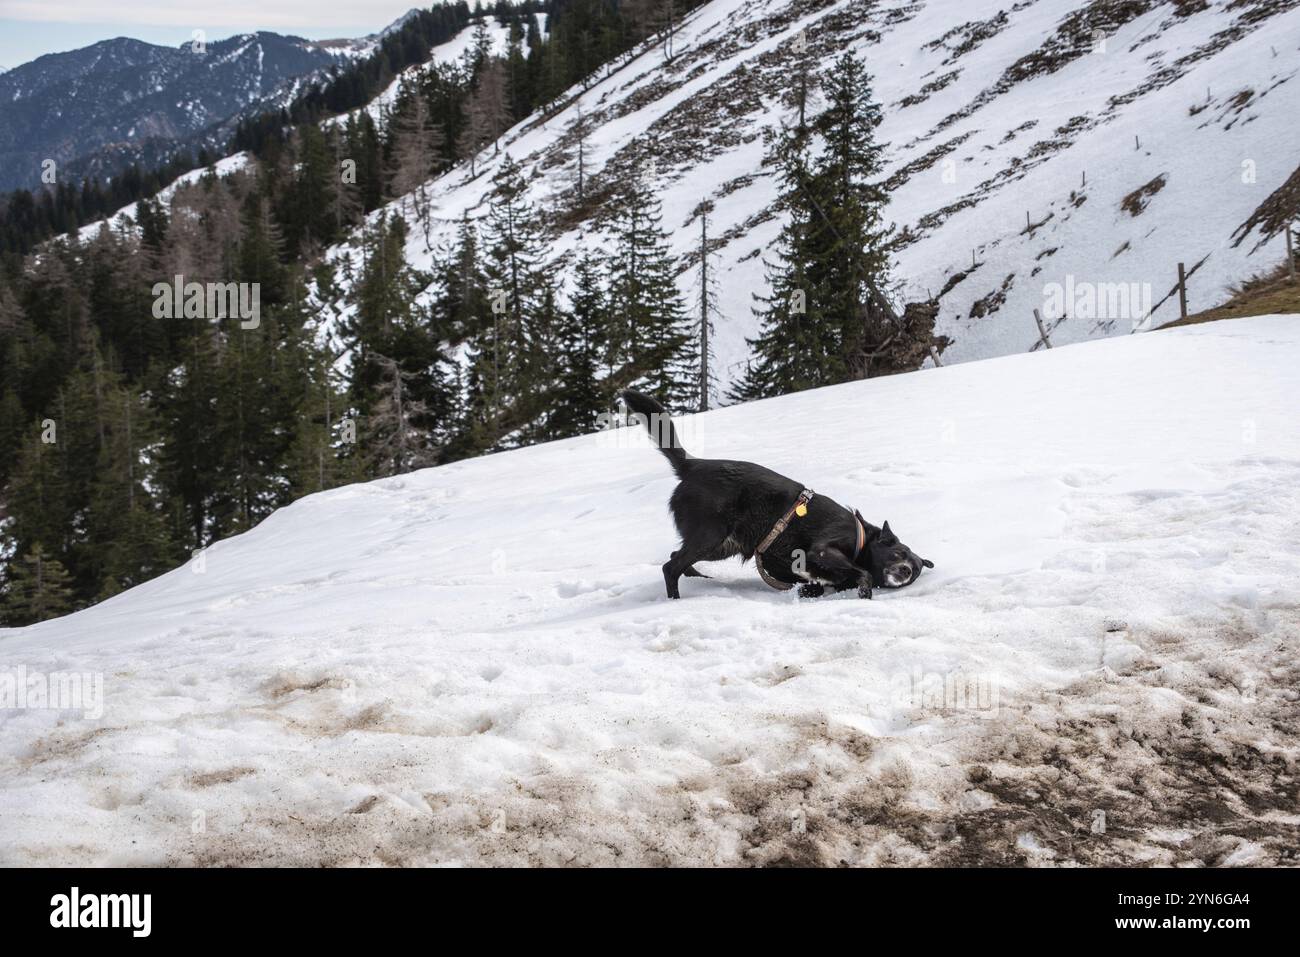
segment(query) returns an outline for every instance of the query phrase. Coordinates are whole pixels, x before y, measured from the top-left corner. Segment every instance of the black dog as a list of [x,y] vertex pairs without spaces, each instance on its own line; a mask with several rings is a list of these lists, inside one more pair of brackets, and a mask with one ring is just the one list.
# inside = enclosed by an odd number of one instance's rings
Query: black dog
[[879,529],[838,504],[766,468],[748,462],[693,458],[682,448],[667,411],[652,398],[630,390],[620,394],[624,404],[643,422],[680,479],[669,503],[683,544],[662,567],[669,599],[679,598],[679,577],[704,577],[692,567],[696,561],[719,561],[738,554],[747,559],[754,557],[765,582],[784,590],[800,584],[803,597],[819,597],[828,585],[838,591],[856,588],[860,597],[871,598],[872,586],[898,588],[917,580],[923,567],[934,568],[933,563],[918,557],[898,540],[886,523]]

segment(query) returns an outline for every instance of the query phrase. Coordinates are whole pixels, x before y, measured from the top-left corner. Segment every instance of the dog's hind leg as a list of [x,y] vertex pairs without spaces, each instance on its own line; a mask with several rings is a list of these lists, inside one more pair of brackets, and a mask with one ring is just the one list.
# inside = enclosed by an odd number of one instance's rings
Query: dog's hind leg
[[[709,576],[705,575],[697,570],[692,564],[682,572],[682,577],[693,577],[708,578]],[[681,553],[681,549],[672,553],[670,557],[672,559],[678,558]]]
[[719,549],[726,537],[726,530],[721,528],[693,529],[690,535],[663,566],[663,571],[668,597],[672,599],[680,598],[678,579],[684,575],[690,577],[706,577],[696,572],[694,576],[689,575],[695,562],[704,559]]

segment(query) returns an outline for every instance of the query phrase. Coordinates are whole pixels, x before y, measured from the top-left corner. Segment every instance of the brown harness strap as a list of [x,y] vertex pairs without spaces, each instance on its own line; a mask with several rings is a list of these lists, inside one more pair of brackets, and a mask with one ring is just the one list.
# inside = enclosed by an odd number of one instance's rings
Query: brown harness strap
[[755,563],[761,577],[769,586],[782,591],[789,590],[795,586],[776,579],[765,570],[762,563],[762,555],[786,529],[797,514],[801,516],[806,513],[808,504],[814,496],[814,491],[805,488],[789,510],[785,513],[755,550]]

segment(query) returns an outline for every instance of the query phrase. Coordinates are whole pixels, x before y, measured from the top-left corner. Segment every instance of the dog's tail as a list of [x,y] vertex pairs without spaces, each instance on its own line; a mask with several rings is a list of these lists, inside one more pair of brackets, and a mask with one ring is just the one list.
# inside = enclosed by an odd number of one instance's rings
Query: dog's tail
[[625,390],[618,395],[628,409],[638,417],[648,430],[651,440],[669,461],[675,473],[680,476],[684,473],[691,458],[681,445],[670,415],[659,402],[648,396],[632,390]]

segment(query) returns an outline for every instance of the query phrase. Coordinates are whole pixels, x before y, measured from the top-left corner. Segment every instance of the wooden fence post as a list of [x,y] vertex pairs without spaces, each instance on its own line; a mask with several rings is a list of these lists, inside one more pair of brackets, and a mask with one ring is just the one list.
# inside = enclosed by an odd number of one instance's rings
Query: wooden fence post
[[1048,335],[1041,317],[1039,309],[1035,308],[1033,311],[1034,318],[1040,333],[1041,340],[1047,348],[1052,348]]
[[1186,319],[1188,315],[1187,306],[1187,298],[1185,266],[1183,262],[1178,262],[1178,283],[1179,293],[1180,319]]

